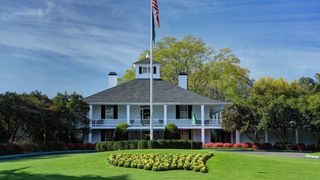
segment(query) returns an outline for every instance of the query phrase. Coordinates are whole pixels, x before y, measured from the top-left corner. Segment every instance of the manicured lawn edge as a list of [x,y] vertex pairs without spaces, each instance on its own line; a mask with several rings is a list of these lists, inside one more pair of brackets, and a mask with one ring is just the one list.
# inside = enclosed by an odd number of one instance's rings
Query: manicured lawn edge
[[97,152],[94,150],[69,150],[65,151],[57,151],[43,152],[39,152],[24,154],[20,154],[10,155],[0,156],[0,162],[3,161],[14,160],[22,158],[31,157],[39,156],[50,155],[68,154],[85,153],[92,153]]

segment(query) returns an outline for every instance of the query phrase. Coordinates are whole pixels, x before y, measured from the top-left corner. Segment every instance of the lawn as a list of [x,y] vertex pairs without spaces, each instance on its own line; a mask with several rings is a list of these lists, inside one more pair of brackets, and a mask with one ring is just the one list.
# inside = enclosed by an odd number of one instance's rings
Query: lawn
[[315,152],[317,153],[311,153],[311,155],[318,156],[320,156],[320,152]]
[[[0,179],[94,179],[117,179],[121,180],[138,179],[190,179],[280,179],[319,179],[320,173],[320,161],[312,159],[300,159],[280,157],[262,156],[240,154],[236,154],[231,152],[218,152],[214,151],[215,156],[206,161],[209,168],[209,173],[200,173],[191,171],[179,170],[155,172],[140,169],[117,167],[108,164],[105,159],[109,153],[116,153],[114,152],[91,153],[85,154],[75,154],[35,157],[12,161],[0,162]],[[120,152],[145,153],[188,153],[213,152],[209,150],[154,150],[129,150]]]

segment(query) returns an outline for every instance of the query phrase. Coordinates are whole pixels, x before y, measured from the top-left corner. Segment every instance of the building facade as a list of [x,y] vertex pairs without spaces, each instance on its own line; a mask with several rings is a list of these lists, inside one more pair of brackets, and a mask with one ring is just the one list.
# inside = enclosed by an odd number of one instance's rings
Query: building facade
[[[148,139],[150,128],[150,113],[149,100],[150,82],[149,78],[151,70],[154,77],[153,82],[153,119],[154,139],[164,139],[164,131],[166,124],[171,123],[176,124],[180,131],[180,138],[186,140],[193,140],[202,141],[203,143],[215,141],[220,142],[233,142],[235,137],[221,129],[221,112],[226,105],[231,103],[212,99],[195,93],[187,89],[188,78],[186,73],[180,73],[178,76],[178,86],[166,81],[161,80],[161,65],[154,61],[153,67],[150,71],[150,63],[148,58],[140,61],[134,63],[135,75],[135,79],[117,86],[117,74],[113,72],[109,73],[108,80],[108,89],[85,98],[85,101],[90,105],[90,110],[88,116],[90,120],[90,131],[86,141],[93,143],[103,141],[112,140],[114,130],[119,123],[124,122],[128,123],[129,139]],[[197,119],[195,123],[191,122],[193,114]]]

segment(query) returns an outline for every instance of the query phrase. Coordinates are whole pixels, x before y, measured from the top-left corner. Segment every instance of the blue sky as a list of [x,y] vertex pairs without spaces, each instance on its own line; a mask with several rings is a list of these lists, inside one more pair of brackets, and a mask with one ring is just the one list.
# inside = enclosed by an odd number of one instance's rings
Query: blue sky
[[[27,92],[37,89],[51,96],[55,95],[58,91],[78,92],[86,96],[107,88],[107,73],[114,70],[121,76],[131,65],[143,50],[148,49],[149,35],[149,0],[6,0],[2,0],[0,8],[0,94],[6,91]],[[161,28],[157,33],[157,38],[168,36],[174,36],[180,38],[188,34],[203,38],[207,45],[217,49],[229,46],[241,60],[241,65],[249,69],[251,78],[257,79],[264,76],[281,77],[293,80],[303,76],[313,77],[315,73],[319,72],[320,62],[320,1],[316,0],[302,1],[298,0],[173,0],[159,0]]]

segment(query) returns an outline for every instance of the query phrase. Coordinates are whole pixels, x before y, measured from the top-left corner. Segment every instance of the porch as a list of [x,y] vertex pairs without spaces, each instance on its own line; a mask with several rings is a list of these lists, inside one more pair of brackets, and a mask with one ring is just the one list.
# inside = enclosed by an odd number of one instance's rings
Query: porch
[[[223,105],[202,104],[198,105],[190,105],[182,104],[184,105],[168,104],[157,104],[153,106],[153,125],[154,129],[163,129],[168,123],[172,123],[176,124],[179,129],[202,129],[206,129],[210,128],[215,129],[221,129],[221,112],[223,108]],[[120,104],[116,105],[100,104],[95,105],[90,105],[89,117],[90,121],[90,129],[114,129],[120,123],[125,122],[129,125],[129,129],[149,129],[150,125],[150,106],[143,104]],[[193,115],[196,119],[194,122],[192,119]],[[204,137],[202,140],[204,141]],[[89,136],[90,139],[90,133]]]

